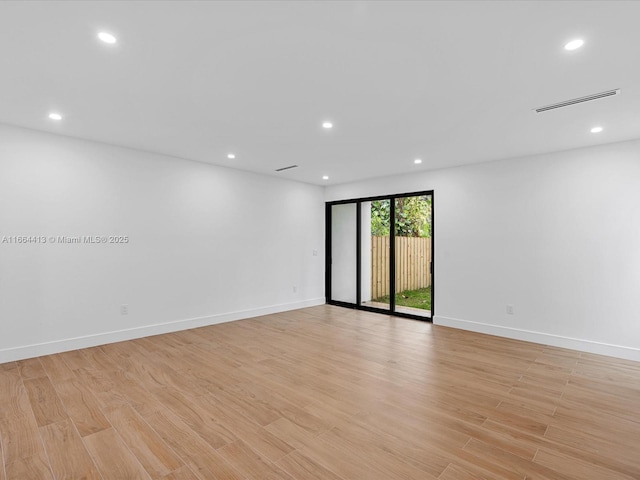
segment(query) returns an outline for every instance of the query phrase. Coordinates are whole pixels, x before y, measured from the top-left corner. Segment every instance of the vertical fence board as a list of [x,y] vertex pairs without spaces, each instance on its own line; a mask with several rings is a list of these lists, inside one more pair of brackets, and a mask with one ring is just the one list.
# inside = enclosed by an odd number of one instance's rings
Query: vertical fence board
[[[430,263],[432,258],[431,243],[431,238],[407,237],[396,237],[396,293],[408,290],[427,288],[431,285]],[[373,235],[371,245],[371,259],[372,263],[371,274],[371,290],[372,300],[389,294],[389,266],[390,236],[378,237]]]

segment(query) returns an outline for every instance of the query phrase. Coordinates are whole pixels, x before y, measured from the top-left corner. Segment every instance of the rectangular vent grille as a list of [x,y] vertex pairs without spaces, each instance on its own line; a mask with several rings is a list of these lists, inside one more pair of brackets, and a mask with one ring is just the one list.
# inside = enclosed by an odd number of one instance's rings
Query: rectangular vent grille
[[286,170],[296,168],[299,166],[297,165],[292,165],[290,166],[284,167],[274,170],[277,172],[285,171]]
[[620,94],[620,89],[616,89],[599,93],[565,101],[542,107],[535,109],[536,112],[539,113],[555,109],[569,106],[581,103],[599,99],[617,95]]

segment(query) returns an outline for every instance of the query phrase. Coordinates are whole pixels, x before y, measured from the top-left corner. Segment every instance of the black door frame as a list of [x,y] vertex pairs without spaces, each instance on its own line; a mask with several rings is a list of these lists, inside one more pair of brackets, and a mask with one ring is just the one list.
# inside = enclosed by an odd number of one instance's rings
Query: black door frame
[[[325,203],[325,295],[327,304],[407,318],[431,322],[435,313],[435,198],[433,190],[342,200]],[[390,294],[389,310],[361,305],[362,271],[361,273],[362,255],[361,238],[362,234],[361,215],[361,203],[380,200],[390,200],[390,247],[389,258],[390,292],[395,292],[396,282],[395,229],[395,200],[401,198],[428,195],[432,198],[431,223],[431,262],[430,266],[431,278],[431,316],[427,317],[395,311],[395,293]],[[356,204],[356,258],[356,304],[352,303],[334,300],[331,297],[332,233],[331,229],[332,223],[332,206],[343,204]]]

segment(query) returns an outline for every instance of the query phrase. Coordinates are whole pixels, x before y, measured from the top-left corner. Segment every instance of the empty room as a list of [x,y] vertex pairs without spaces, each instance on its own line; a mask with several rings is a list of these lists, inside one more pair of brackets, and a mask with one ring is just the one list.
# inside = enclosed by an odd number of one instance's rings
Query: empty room
[[0,1],[0,480],[640,480],[640,62],[640,2],[570,1],[239,0],[235,1]]

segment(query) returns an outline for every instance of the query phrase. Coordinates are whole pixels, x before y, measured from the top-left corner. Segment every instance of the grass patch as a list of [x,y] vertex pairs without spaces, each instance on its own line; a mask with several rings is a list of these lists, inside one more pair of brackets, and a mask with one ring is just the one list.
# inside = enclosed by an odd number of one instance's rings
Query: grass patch
[[[431,310],[431,287],[415,290],[409,290],[396,294],[395,300],[397,306],[402,306],[420,309]],[[390,296],[388,295],[372,300],[375,302],[390,304]]]

